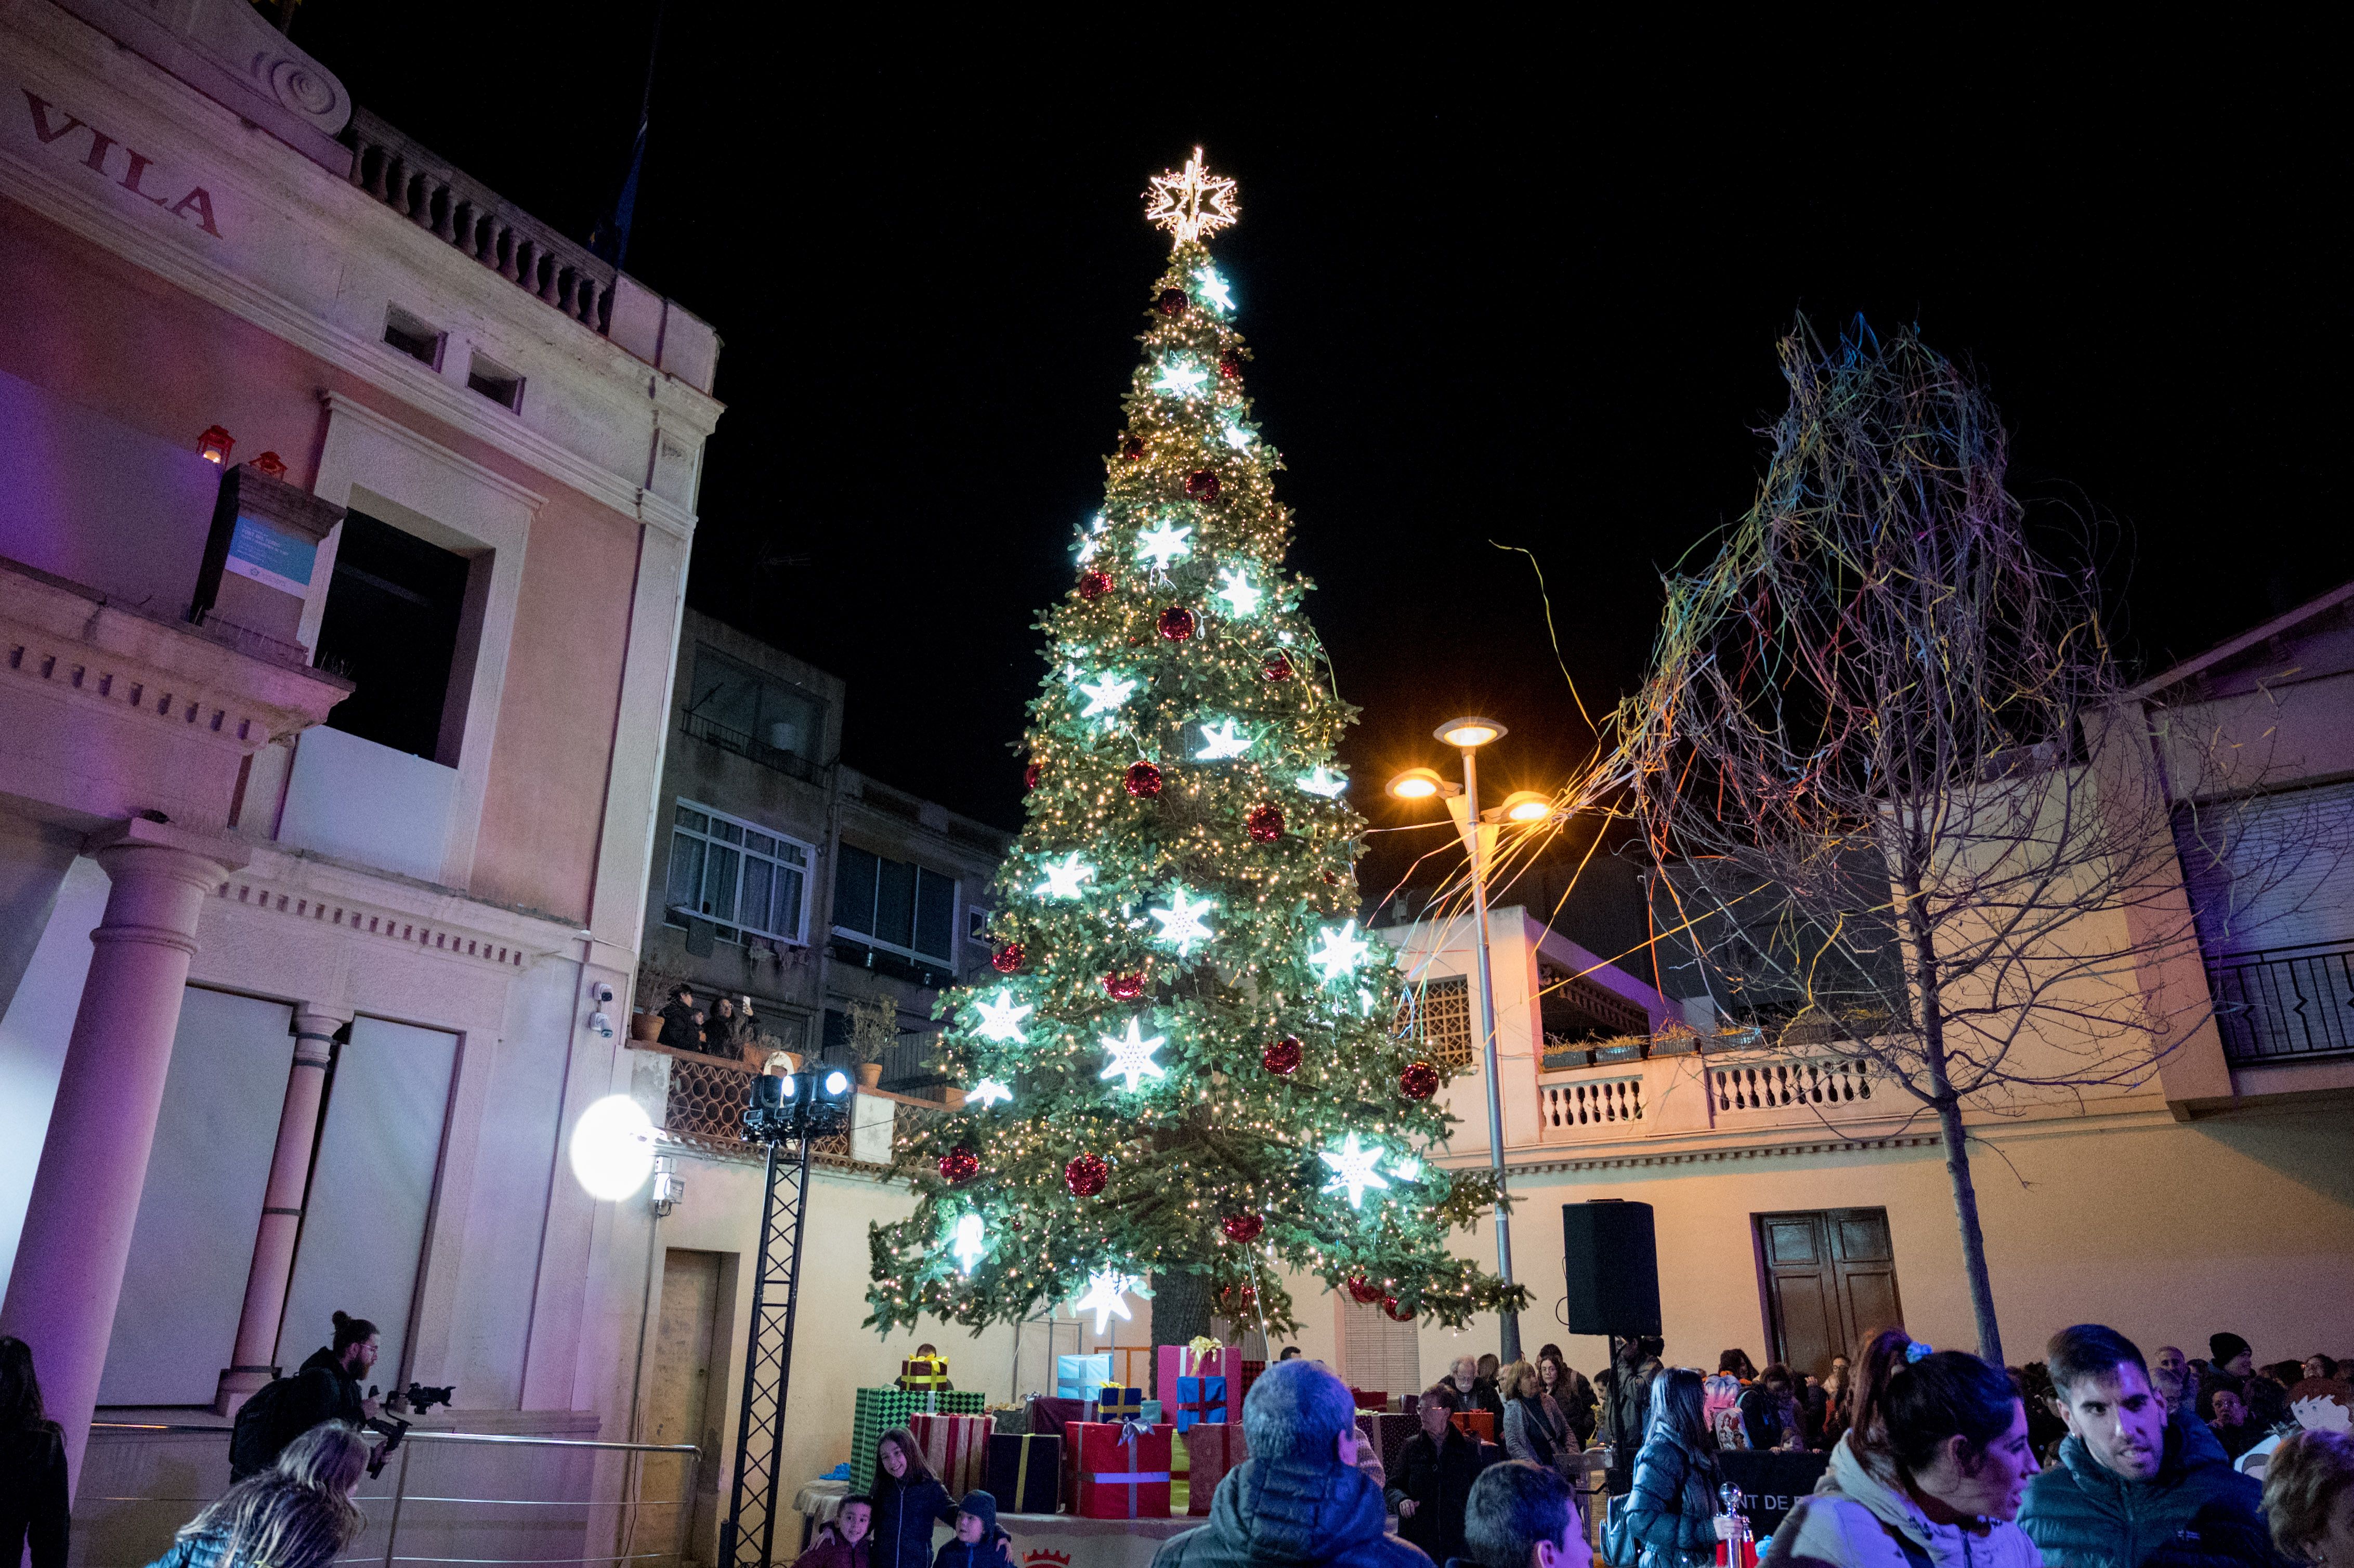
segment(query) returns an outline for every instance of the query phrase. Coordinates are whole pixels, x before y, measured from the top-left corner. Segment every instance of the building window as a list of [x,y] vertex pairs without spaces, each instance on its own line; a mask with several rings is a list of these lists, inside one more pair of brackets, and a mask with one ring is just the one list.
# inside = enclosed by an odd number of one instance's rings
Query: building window
[[750,823],[683,800],[676,803],[668,874],[665,922],[684,927],[691,915],[712,921],[720,938],[737,942],[752,934],[797,944],[805,941],[805,884],[813,847]]
[[385,343],[432,369],[440,370],[446,335],[426,322],[396,305],[388,308],[384,337]]
[[1442,977],[1407,986],[1399,1021],[1400,1032],[1421,1043],[1426,1058],[1444,1071],[1459,1071],[1471,1065],[1473,1039],[1468,977]]
[[693,687],[684,711],[689,732],[746,755],[773,752],[817,761],[822,737],[822,705],[815,696],[705,645],[696,648]]
[[845,842],[838,849],[833,930],[877,948],[909,957],[929,959],[952,967],[957,890],[956,879],[913,864],[886,859]]
[[511,410],[519,411],[525,379],[477,353],[471,357],[467,384],[472,390]]
[[472,659],[460,659],[460,641],[472,560],[353,510],[342,523],[316,653],[317,665],[353,678],[357,689],[331,710],[326,724],[361,738],[449,766],[456,766]]
[[990,929],[993,911],[978,906],[970,906],[967,911],[967,939],[986,948],[993,948],[994,945]]

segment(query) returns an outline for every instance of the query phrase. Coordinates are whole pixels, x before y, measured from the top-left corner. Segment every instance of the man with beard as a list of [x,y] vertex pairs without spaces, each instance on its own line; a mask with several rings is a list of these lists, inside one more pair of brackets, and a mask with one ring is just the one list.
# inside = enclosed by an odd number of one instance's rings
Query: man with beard
[[2060,1463],[2034,1478],[2018,1520],[2041,1552],[2045,1568],[2214,1568],[2226,1564],[2279,1564],[2259,1510],[2261,1488],[2233,1471],[2220,1445],[2197,1419],[2171,1418],[2137,1346],[2106,1326],[2085,1324],[2065,1329],[2049,1342],[2048,1366],[2070,1434],[2060,1446]]

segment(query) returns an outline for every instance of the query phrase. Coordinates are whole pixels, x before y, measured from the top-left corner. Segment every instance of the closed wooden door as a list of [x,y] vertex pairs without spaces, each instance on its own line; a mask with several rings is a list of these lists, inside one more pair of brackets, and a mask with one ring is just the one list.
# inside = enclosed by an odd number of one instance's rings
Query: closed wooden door
[[1850,1354],[1862,1335],[1903,1324],[1886,1212],[1884,1208],[1777,1213],[1753,1216],[1763,1266],[1771,1356],[1801,1375],[1827,1376],[1833,1354]]
[[[695,1499],[712,1492],[717,1467],[718,1402],[712,1395],[716,1333],[724,1270],[719,1254],[673,1248],[665,1253],[659,1317],[655,1324],[652,1379],[647,1393],[641,1441],[660,1445],[696,1444],[705,1450],[694,1469]],[[654,1555],[658,1565],[680,1563],[672,1552],[681,1538],[681,1508],[691,1471],[684,1456],[658,1455],[642,1460],[640,1503],[632,1551]],[[699,1516],[688,1531],[687,1563],[708,1563],[709,1548]]]

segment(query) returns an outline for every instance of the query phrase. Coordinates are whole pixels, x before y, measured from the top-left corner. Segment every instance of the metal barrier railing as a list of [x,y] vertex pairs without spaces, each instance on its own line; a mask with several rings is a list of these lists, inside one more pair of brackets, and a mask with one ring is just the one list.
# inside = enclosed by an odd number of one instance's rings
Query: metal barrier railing
[[[353,1497],[374,1523],[383,1519],[381,1541],[371,1528],[339,1563],[378,1564],[385,1568],[399,1563],[466,1564],[478,1568],[530,1563],[550,1568],[647,1562],[685,1563],[691,1541],[702,1453],[694,1445],[653,1445],[464,1433],[410,1431],[392,1461],[390,1491],[360,1490]],[[578,1457],[591,1460],[588,1496],[523,1498],[409,1491],[411,1463],[422,1445],[427,1450],[445,1445],[505,1450],[548,1450],[559,1457]],[[495,1555],[471,1544],[461,1555],[400,1550],[405,1515],[413,1545],[419,1535],[476,1539],[492,1527],[493,1510],[578,1510],[583,1552],[559,1555]],[[640,1550],[638,1520],[644,1510],[673,1509],[676,1524],[666,1550]],[[680,1459],[679,1485],[674,1496],[643,1497],[644,1470],[649,1459],[667,1456]],[[228,1440],[227,1427],[162,1423],[93,1423],[93,1431],[200,1434]],[[82,1496],[76,1499],[77,1515],[92,1503],[183,1504],[192,1515],[215,1498]],[[612,1494],[594,1496],[595,1459],[603,1455],[622,1455],[626,1471],[622,1487]],[[589,1552],[588,1535],[601,1512],[611,1524],[611,1551]],[[415,1508],[469,1510],[460,1518],[417,1517]],[[541,1512],[522,1517],[545,1520],[552,1516]]]

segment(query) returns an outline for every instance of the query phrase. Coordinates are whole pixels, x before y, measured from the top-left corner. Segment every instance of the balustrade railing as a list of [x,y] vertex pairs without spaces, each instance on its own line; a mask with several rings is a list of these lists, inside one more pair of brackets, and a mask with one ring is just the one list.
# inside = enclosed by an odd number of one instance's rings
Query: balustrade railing
[[615,275],[613,267],[453,167],[397,130],[362,110],[355,110],[345,135],[355,150],[350,181],[379,201],[599,334],[609,327]]
[[1811,1107],[1826,1110],[1871,1102],[1873,1097],[1872,1077],[1868,1063],[1834,1057],[1806,1060],[1766,1060],[1707,1067],[1707,1076],[1713,1110],[1720,1115]]
[[2354,1052],[2354,941],[2338,941],[2235,955],[2218,960],[2213,972],[2218,1024],[2229,1061],[2239,1065],[2272,1064]]
[[1644,1115],[1641,1075],[1541,1084],[1542,1138],[1546,1141],[1572,1141],[1636,1133]]
[[[744,1139],[743,1118],[757,1069],[737,1061],[684,1052],[644,1042],[632,1042],[632,1048],[669,1057],[670,1070],[663,1122],[664,1133],[717,1153],[751,1157],[759,1154],[759,1146]],[[885,1101],[894,1153],[927,1118],[946,1112],[945,1105],[891,1093],[860,1088],[853,1105]],[[811,1146],[814,1159],[872,1167],[885,1164],[879,1147],[858,1152],[866,1137],[855,1128],[868,1126],[854,1107],[853,1128],[818,1138]]]

